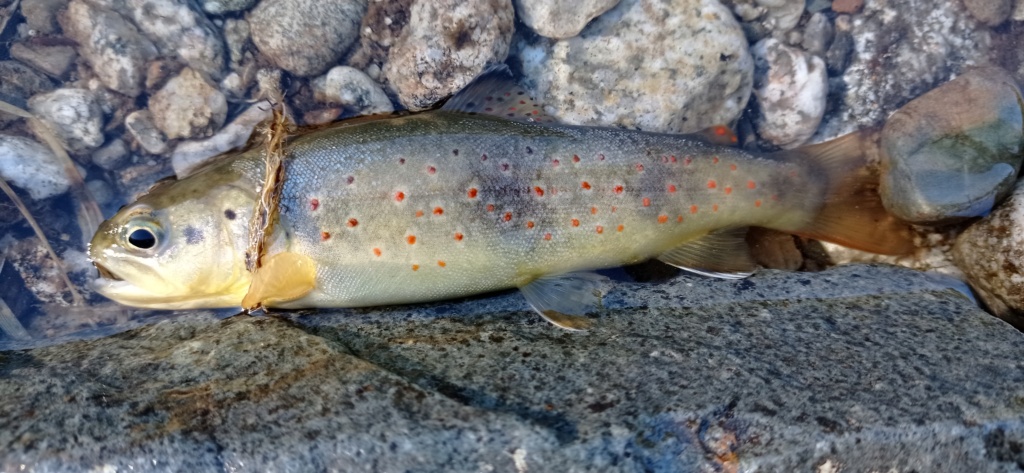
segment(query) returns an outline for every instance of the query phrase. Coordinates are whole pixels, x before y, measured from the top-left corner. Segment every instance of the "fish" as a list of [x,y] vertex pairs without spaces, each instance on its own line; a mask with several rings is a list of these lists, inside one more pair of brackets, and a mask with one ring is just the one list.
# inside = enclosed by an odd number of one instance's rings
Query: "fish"
[[903,254],[913,248],[908,226],[884,211],[877,193],[877,178],[865,171],[864,133],[854,133],[829,142],[773,153],[750,152],[730,145],[736,138],[720,126],[700,134],[674,134],[559,124],[511,80],[494,73],[482,77],[439,109],[402,116],[345,121],[289,137],[283,144],[284,157],[276,221],[267,239],[265,265],[255,273],[247,268],[251,219],[266,175],[266,148],[257,146],[224,156],[184,177],[160,183],[102,224],[89,245],[89,255],[100,274],[93,286],[101,294],[124,305],[157,309],[225,308],[258,305],[273,309],[342,308],[421,303],[518,288],[535,311],[555,325],[572,331],[587,328],[607,281],[593,271],[655,259],[699,274],[725,278],[747,277],[756,270],[744,237],[749,226],[763,227],[885,254]]

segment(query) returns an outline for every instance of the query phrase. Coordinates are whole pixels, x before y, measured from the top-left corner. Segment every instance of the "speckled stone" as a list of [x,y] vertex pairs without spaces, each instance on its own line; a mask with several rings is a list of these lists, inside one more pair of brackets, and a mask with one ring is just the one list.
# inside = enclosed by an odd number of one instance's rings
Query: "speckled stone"
[[332,105],[340,105],[359,115],[390,113],[394,111],[394,106],[380,85],[360,70],[346,66],[338,66],[333,68],[326,74],[311,81],[315,99],[319,102]]
[[588,0],[584,1],[570,0],[515,0],[516,11],[519,19],[537,33],[543,36],[556,39],[562,39],[577,36],[590,21],[615,6],[620,0]]
[[191,0],[124,0],[135,24],[152,39],[162,53],[180,58],[185,64],[212,80],[220,80],[226,61],[225,45],[220,31],[207,16],[197,9]]
[[252,40],[261,53],[278,66],[298,76],[314,76],[322,73],[334,66],[359,35],[358,28],[362,17],[366,10],[366,0],[283,0],[260,2],[247,16],[252,34]]
[[104,114],[92,91],[78,88],[64,88],[33,96],[28,102],[29,108],[61,142],[65,149],[72,153],[83,153],[91,151],[103,144],[104,140],[103,128],[104,124]]
[[210,136],[222,126],[226,118],[227,110],[226,96],[210,84],[196,71],[186,67],[181,73],[170,80],[150,98],[149,108],[153,115],[154,123],[169,139],[186,138],[200,138]]
[[195,314],[103,339],[0,354],[0,422],[11,427],[0,430],[0,469],[15,470],[23,463],[38,472],[98,469],[144,471],[176,470],[293,471],[316,469],[356,471],[820,471],[820,465],[841,465],[849,471],[1009,471],[1017,466],[1012,445],[1024,440],[1024,335],[911,270],[856,266],[812,274],[765,271],[740,282],[680,276],[652,284],[618,282],[604,298],[606,308],[590,332],[570,333],[556,329],[533,315],[519,294],[509,293],[456,302],[377,309],[330,311],[304,316],[215,319]]
[[816,131],[824,115],[828,90],[827,70],[824,61],[797,48],[790,47],[773,38],[767,38],[750,48],[755,61],[754,92],[760,111],[755,124],[760,136],[775,145],[787,149],[796,147],[807,141]]
[[962,0],[965,6],[972,16],[980,22],[988,26],[998,26],[1007,20],[1010,16],[1014,7],[1014,0]]
[[70,181],[63,168],[63,164],[48,148],[33,140],[24,137],[7,135],[0,135],[0,177],[27,192],[32,199],[39,200],[44,199],[65,193],[70,185]]
[[637,0],[623,0],[618,6],[594,20],[580,36],[555,42],[517,42],[515,54],[528,80],[534,83],[538,99],[546,105],[545,111],[567,123],[593,125],[614,125],[660,132],[693,132],[717,124],[729,123],[743,112],[751,91],[753,66],[746,39],[731,12],[715,0],[674,0],[666,2],[644,2]]
[[114,11],[99,7],[83,0],[72,0],[59,19],[66,35],[79,44],[79,52],[106,87],[131,97],[136,97],[142,92],[146,64],[159,53],[153,43],[139,32],[136,26]]

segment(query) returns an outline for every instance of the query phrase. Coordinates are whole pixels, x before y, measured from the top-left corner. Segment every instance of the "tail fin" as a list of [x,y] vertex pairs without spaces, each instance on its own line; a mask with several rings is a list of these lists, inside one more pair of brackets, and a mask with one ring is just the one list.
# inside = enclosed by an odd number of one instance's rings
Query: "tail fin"
[[915,249],[911,227],[887,212],[878,193],[878,176],[867,167],[867,151],[877,147],[876,141],[877,133],[869,130],[854,133],[823,143],[802,147],[794,151],[797,159],[812,160],[819,166],[829,183],[829,191],[824,205],[816,217],[806,226],[794,232],[799,235],[874,253],[893,255],[907,254]]

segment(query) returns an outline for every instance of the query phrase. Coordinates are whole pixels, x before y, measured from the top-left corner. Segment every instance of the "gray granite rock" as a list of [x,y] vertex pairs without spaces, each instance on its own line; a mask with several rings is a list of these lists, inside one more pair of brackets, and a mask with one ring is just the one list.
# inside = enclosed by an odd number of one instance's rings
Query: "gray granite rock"
[[77,59],[77,52],[69,45],[50,45],[31,42],[13,44],[9,50],[12,57],[56,78],[65,78]]
[[34,95],[53,90],[54,84],[50,79],[17,61],[0,61],[0,99],[19,107],[26,107],[28,99]]
[[542,36],[557,39],[569,38],[578,35],[590,21],[615,6],[620,0],[588,0],[584,1],[562,0],[515,0],[516,13],[521,21]]
[[62,194],[67,191],[70,185],[70,180],[64,170],[62,162],[45,146],[33,140],[24,137],[7,135],[0,135],[0,178],[26,191],[32,199],[39,200]]
[[1014,7],[1014,0],[962,0],[970,14],[980,22],[989,26],[998,26],[1007,20],[1010,16]]
[[151,154],[164,154],[167,150],[167,138],[156,125],[152,113],[148,110],[137,110],[127,115],[125,119],[125,127],[142,149]]
[[403,105],[411,110],[427,109],[461,89],[484,71],[489,64],[503,62],[507,56],[513,32],[514,11],[511,0],[439,0],[414,2],[410,7],[408,22],[389,50],[383,72],[391,89]]
[[882,174],[880,192],[887,209],[905,221],[922,224],[948,223],[986,214],[1011,191],[1024,157],[1024,97],[1014,77],[1003,69],[989,67],[974,69],[910,102],[889,117],[882,132]]
[[204,11],[211,14],[218,15],[247,10],[256,4],[256,0],[203,0],[201,4]]
[[46,35],[54,34],[60,30],[57,18],[58,12],[68,4],[68,0],[23,0],[20,5],[20,10],[25,19],[26,24],[37,34]]
[[787,46],[773,37],[759,42],[750,49],[755,61],[754,92],[760,111],[758,118],[755,122],[759,135],[773,144],[787,149],[794,148],[804,143],[815,133],[824,115],[828,90],[827,72],[824,61],[799,49]]
[[108,143],[91,154],[91,159],[94,164],[106,170],[111,171],[118,169],[127,162],[129,152],[127,146],[123,140],[119,138],[115,138]]
[[187,470],[514,471],[826,471],[829,464],[847,471],[1013,471],[1019,458],[1013,447],[1024,440],[1024,335],[912,271],[886,267],[853,266],[813,275],[766,271],[740,282],[679,276],[659,283],[616,283],[604,299],[606,307],[590,332],[569,334],[535,317],[518,294],[488,296],[467,301],[392,308],[333,311],[304,316],[215,319],[193,314],[103,339],[0,354],[0,422],[10,427],[0,430],[0,469],[11,470],[24,464],[39,472],[107,469],[141,471]]
[[103,112],[93,92],[87,89],[73,88],[63,88],[34,96],[28,101],[29,108],[59,140],[67,151],[78,154],[92,151],[104,143],[103,127],[105,121]]
[[647,3],[636,0],[623,0],[618,6],[594,20],[579,36],[555,42],[543,41],[531,44],[518,40],[514,54],[528,80],[535,83],[536,95],[550,114],[570,124],[614,125],[660,132],[694,132],[713,125],[729,123],[740,115],[746,106],[751,91],[753,64],[743,32],[730,12],[715,0],[677,0]]
[[154,123],[169,139],[188,138],[200,138],[210,136],[223,125],[227,114],[227,101],[223,93],[209,83],[197,71],[186,67],[181,73],[171,79],[158,91],[150,97],[149,108],[153,115]]
[[320,102],[332,105],[341,105],[360,115],[387,113],[393,112],[394,108],[390,100],[380,85],[364,73],[354,68],[346,66],[338,66],[333,68],[326,74],[311,81],[315,99]]
[[189,0],[125,0],[128,10],[135,23],[154,43],[165,55],[178,57],[188,66],[214,81],[221,79],[226,60],[225,46],[219,30],[202,12],[198,11]]
[[804,28],[804,32],[801,45],[807,52],[822,57],[825,55],[832,43],[835,33],[833,25],[831,21],[825,13],[818,13],[812,14]]
[[366,10],[366,0],[286,0],[259,3],[248,15],[253,41],[260,52],[278,66],[298,76],[312,76],[320,74],[334,66],[359,35],[358,28],[362,17]]
[[59,19],[66,35],[78,43],[79,47],[78,52],[89,64],[96,75],[106,87],[131,97],[136,97],[142,92],[146,64],[159,53],[153,43],[139,32],[136,26],[114,11],[109,9],[96,6],[86,0],[72,0]]

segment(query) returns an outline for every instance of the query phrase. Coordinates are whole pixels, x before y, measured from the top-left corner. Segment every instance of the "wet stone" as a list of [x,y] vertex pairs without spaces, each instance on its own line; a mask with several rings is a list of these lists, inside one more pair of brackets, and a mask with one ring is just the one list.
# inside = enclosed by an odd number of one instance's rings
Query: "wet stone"
[[804,33],[801,44],[806,51],[817,56],[824,56],[826,52],[830,47],[835,34],[833,26],[827,15],[820,13],[815,13],[810,17],[805,26]]
[[584,1],[562,0],[515,0],[516,11],[519,19],[540,35],[551,38],[560,39],[572,37],[578,35],[591,20],[607,11],[616,5],[620,0],[588,0]]
[[1021,164],[1024,147],[1024,123],[1021,91],[1014,78],[1007,72],[998,68],[982,68],[972,70],[916,99],[900,109],[888,119],[882,133],[882,177],[880,191],[886,208],[898,217],[913,223],[946,223],[987,214],[1012,188]]
[[188,0],[124,0],[134,22],[156,45],[164,55],[176,56],[191,68],[214,81],[219,80],[226,64],[226,53],[219,29],[201,12],[196,10]]
[[203,0],[201,3],[203,10],[208,13],[216,15],[247,10],[256,4],[256,0]]
[[39,200],[62,194],[69,188],[70,182],[63,168],[63,164],[48,148],[33,140],[21,136],[0,135],[0,177],[27,192],[32,199]]
[[192,169],[204,163],[210,158],[231,150],[240,148],[246,144],[257,125],[272,118],[272,105],[265,101],[261,101],[252,105],[211,137],[201,140],[180,142],[176,147],[171,157],[172,166],[176,175],[181,176],[186,175]]
[[311,82],[317,102],[334,105],[341,105],[360,115],[387,113],[394,111],[393,105],[381,86],[364,73],[354,68],[346,66],[338,66],[329,70],[326,75],[316,78]]
[[108,143],[91,154],[92,163],[108,171],[117,169],[123,165],[127,160],[129,151],[124,141],[116,137]]
[[221,127],[226,119],[227,109],[226,97],[216,88],[211,85],[196,71],[186,67],[181,73],[171,79],[158,91],[150,97],[149,106],[155,124],[169,139],[188,138],[199,138],[209,136]]
[[22,0],[20,4],[20,10],[25,19],[26,25],[38,34],[45,35],[53,34],[59,31],[60,27],[57,20],[57,13],[68,4],[68,0]]
[[10,51],[12,57],[56,78],[65,78],[77,59],[77,54],[72,46],[64,45],[48,45],[25,42],[12,45]]
[[160,130],[156,127],[152,113],[148,110],[138,110],[129,114],[125,120],[125,127],[134,138],[139,145],[148,153],[158,155],[167,152],[167,139]]
[[359,35],[358,27],[366,8],[366,0],[284,0],[271,2],[260,2],[247,16],[253,36],[252,40],[261,53],[278,66],[296,75],[305,77],[318,75],[334,66]]
[[17,61],[0,61],[0,99],[7,102],[20,107],[26,107],[28,99],[34,95],[53,90],[54,84],[50,79]]
[[969,13],[980,22],[988,26],[998,26],[1008,19],[1014,7],[1014,0],[962,0]]
[[826,67],[823,59],[785,45],[771,37],[755,44],[751,51],[755,60],[755,77],[754,92],[761,113],[755,122],[759,135],[773,144],[787,149],[796,147],[807,141],[816,131],[824,115],[828,88]]
[[1024,439],[1024,408],[1019,401],[1024,372],[1024,335],[917,273],[899,268],[855,266],[813,274],[765,271],[740,282],[681,276],[650,284],[620,282],[610,289],[593,330],[583,333],[562,332],[539,319],[516,292],[463,301],[388,308],[323,311],[314,315],[217,319],[195,312],[109,338],[0,354],[0,421],[12,427],[0,430],[0,442],[7,446],[0,469],[17,470],[22,463],[39,472],[78,469],[292,471],[335,467],[349,471],[816,471],[821,464],[840,464],[850,471],[989,471],[1015,468],[1013,456],[990,454]]
[[79,154],[91,151],[103,144],[104,138],[103,132],[104,120],[103,112],[93,92],[86,89],[65,88],[34,96],[28,102],[29,110],[49,128],[61,142],[65,149],[74,154]]

